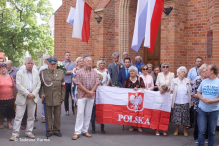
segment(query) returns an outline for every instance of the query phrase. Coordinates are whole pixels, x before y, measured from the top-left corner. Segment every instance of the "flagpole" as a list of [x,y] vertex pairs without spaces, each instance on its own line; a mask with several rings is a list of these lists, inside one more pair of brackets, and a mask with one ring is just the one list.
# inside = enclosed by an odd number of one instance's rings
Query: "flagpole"
[[92,10],[95,14],[99,16],[99,18],[94,17],[98,23],[100,23],[102,19],[102,17],[96,12],[95,11],[87,2],[85,2]]

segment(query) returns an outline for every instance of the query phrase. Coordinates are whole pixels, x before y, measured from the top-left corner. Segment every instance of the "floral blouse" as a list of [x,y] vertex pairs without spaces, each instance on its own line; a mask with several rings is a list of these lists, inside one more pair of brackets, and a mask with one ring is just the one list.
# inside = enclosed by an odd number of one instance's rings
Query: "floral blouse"
[[[197,94],[197,90],[200,85],[202,81],[200,77],[198,77],[195,81],[193,87],[192,86],[192,91],[191,95]],[[197,98],[192,97],[192,101],[194,102],[194,108],[197,112],[198,111],[199,99]]]

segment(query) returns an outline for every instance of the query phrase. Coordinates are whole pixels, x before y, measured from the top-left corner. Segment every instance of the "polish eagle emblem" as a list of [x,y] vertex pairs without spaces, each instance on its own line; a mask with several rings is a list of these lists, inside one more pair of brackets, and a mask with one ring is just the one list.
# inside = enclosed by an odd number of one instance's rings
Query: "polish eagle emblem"
[[128,93],[129,98],[128,99],[128,104],[127,108],[130,110],[137,112],[138,111],[142,111],[143,109],[143,105],[144,101],[143,103],[144,97],[144,93]]

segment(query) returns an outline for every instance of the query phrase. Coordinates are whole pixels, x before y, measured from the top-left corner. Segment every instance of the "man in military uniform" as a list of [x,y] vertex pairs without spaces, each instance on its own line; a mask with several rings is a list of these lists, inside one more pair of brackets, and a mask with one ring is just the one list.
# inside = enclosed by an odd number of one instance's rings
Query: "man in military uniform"
[[[40,73],[41,84],[40,95],[41,98],[44,99],[45,103],[46,116],[47,124],[47,131],[48,131],[47,135],[49,138],[53,134],[59,137],[63,136],[62,135],[60,132],[60,121],[61,109],[61,105],[65,98],[65,89],[64,72],[60,70],[57,69],[57,59],[53,57],[47,59],[48,63],[48,69],[42,70]],[[52,124],[52,111],[54,115],[54,123],[52,127]]]

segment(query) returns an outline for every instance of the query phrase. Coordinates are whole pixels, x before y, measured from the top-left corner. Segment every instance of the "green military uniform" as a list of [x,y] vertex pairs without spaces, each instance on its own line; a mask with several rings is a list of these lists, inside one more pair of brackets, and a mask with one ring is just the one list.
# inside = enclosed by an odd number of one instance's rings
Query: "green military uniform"
[[[43,95],[45,98],[45,102],[46,116],[45,114],[47,121],[47,129],[49,133],[59,133],[60,131],[60,122],[61,108],[61,104],[63,100],[64,102],[65,96],[65,89],[64,72],[60,70],[56,69],[55,71],[51,71],[50,69],[45,69],[40,72],[41,86],[40,93],[40,97]],[[52,110],[54,107],[53,115],[54,113],[54,124],[52,129]]]

